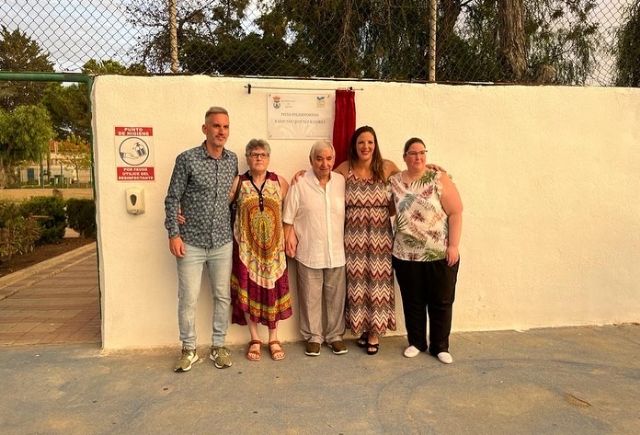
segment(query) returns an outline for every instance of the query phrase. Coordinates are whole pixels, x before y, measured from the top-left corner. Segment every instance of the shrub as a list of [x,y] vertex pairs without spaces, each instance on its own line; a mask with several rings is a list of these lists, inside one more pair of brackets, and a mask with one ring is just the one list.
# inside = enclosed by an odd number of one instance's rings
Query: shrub
[[40,228],[38,224],[35,220],[27,218],[21,215],[21,209],[19,205],[13,202],[0,200],[0,257],[10,257],[15,254],[23,254],[33,250],[35,243],[40,237]]
[[21,207],[23,216],[35,218],[40,226],[41,232],[40,238],[36,242],[37,245],[57,243],[64,237],[66,225],[65,203],[60,197],[42,197],[34,197],[29,200],[22,203]]
[[11,258],[12,255],[16,254],[21,255],[33,251],[36,241],[41,237],[41,229],[39,223],[33,219],[19,216],[12,220],[5,222],[5,227],[0,228],[0,256]]
[[19,205],[15,202],[8,200],[0,200],[0,228],[5,228],[6,223],[22,215]]
[[95,204],[93,200],[72,198],[66,201],[68,223],[69,227],[80,233],[81,237],[96,238],[96,233],[95,208]]

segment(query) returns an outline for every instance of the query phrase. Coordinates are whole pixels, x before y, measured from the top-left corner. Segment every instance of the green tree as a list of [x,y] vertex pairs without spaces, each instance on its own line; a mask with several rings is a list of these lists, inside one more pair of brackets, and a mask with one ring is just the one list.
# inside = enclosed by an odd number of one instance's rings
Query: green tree
[[50,113],[56,138],[61,140],[69,135],[74,135],[88,141],[90,136],[91,128],[91,124],[90,103],[86,85],[70,84],[50,83],[45,90],[42,99],[42,103]]
[[134,63],[128,66],[124,65],[117,61],[112,59],[102,60],[91,59],[85,63],[82,68],[82,73],[92,75],[110,74],[121,75],[144,75],[148,73],[144,65],[138,63]]
[[616,49],[614,51],[616,58],[616,73],[615,82],[616,86],[636,87],[640,87],[640,1],[636,1],[629,9],[627,22],[618,30]]
[[42,160],[48,153],[50,140],[55,136],[48,111],[43,106],[26,105],[16,107],[12,112],[0,111],[0,170],[3,174],[0,178],[0,187],[4,187],[6,180],[13,181],[15,168],[24,162],[39,162],[42,175],[43,171]]
[[[58,140],[64,140],[67,136],[72,135],[81,138],[86,142],[90,141],[91,125],[91,118],[90,101],[86,84],[68,84],[50,83],[44,91],[42,103],[50,113]],[[114,60],[99,60],[91,59],[82,66],[82,73],[90,75],[111,74],[133,75],[138,74],[147,74],[146,68],[140,64],[124,65]]]
[[8,176],[5,163],[9,158],[8,146],[9,142],[9,129],[10,123],[9,114],[5,109],[0,108],[0,188],[2,188],[6,185]]
[[[242,39],[245,35],[242,29],[242,22],[245,18],[244,12],[250,0],[179,0],[176,20],[179,51],[196,41],[209,41],[212,45]],[[158,72],[165,72],[169,70],[170,60],[170,41],[167,2],[163,0],[130,0],[126,7],[130,22],[147,30],[147,34],[140,47],[140,58],[149,71]]]
[[73,168],[76,176],[76,180],[79,180],[79,170],[90,168],[91,162],[91,154],[90,145],[80,137],[73,135],[71,135],[64,140],[58,143],[57,158],[59,163],[64,166]]
[[378,1],[332,1],[318,2],[311,0],[294,1],[290,0],[276,0],[272,9],[263,23],[283,23],[285,27],[284,38],[290,41],[289,49],[294,53],[298,63],[304,66],[306,75],[330,77],[358,77],[394,79],[426,78],[426,54],[428,46],[428,5],[426,1],[414,0],[394,1],[390,0]]
[[[247,2],[238,0],[218,1],[191,0],[178,3],[178,41],[180,62],[184,72],[223,74],[338,77],[408,80],[427,78],[428,28],[428,2],[421,0],[278,0],[258,3],[261,11],[251,22],[245,14]],[[598,26],[591,17],[596,0],[440,0],[438,12],[437,80],[444,81],[543,82],[582,85],[595,65],[595,51],[598,47]],[[168,71],[169,61],[168,13],[163,3],[135,0],[129,8],[132,23],[146,28],[150,36],[140,46],[141,58],[158,71]]]
[[[11,32],[3,25],[0,30],[0,70],[4,71],[19,72],[27,71],[32,72],[53,72],[53,65],[49,60],[49,55],[32,39],[18,29]],[[46,84],[42,83],[10,81],[0,82],[0,107],[10,110],[19,105],[31,105],[39,102]]]
[[596,64],[595,54],[599,44],[598,25],[592,16],[595,0],[523,0],[523,22],[526,71],[519,80],[513,69],[506,60],[504,50],[505,22],[506,9],[500,7],[501,0],[474,0],[464,2],[460,0],[441,0],[438,31],[438,80],[510,82],[516,81],[567,84],[583,84]]
[[528,37],[528,43],[529,77],[535,80],[546,81],[540,78],[547,71],[551,70],[554,77],[552,82],[560,84],[583,85],[596,64],[596,52],[600,45],[599,25],[592,14],[596,5],[596,0],[530,0],[525,3],[526,11],[526,18],[525,27]]

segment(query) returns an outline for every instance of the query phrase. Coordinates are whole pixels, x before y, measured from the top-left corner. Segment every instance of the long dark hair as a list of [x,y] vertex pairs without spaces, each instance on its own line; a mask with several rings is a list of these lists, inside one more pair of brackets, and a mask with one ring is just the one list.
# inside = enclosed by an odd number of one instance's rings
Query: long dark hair
[[361,126],[355,131],[351,137],[350,145],[348,151],[348,162],[350,167],[359,160],[357,152],[357,138],[363,133],[367,132],[373,134],[375,147],[373,153],[371,164],[371,169],[374,181],[385,181],[383,166],[383,158],[382,158],[375,130],[369,126]]

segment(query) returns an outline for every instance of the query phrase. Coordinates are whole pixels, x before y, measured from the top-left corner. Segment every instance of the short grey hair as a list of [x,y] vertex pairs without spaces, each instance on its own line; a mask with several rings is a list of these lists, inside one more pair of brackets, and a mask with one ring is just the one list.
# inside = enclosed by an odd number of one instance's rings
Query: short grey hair
[[206,111],[205,116],[205,122],[210,115],[219,114],[224,114],[228,116],[228,112],[225,108],[217,106],[212,106]]
[[262,139],[255,139],[255,138],[250,140],[247,144],[245,148],[245,156],[249,156],[251,152],[252,151],[258,148],[264,149],[266,153],[270,155],[271,151],[270,145],[269,144],[266,140]]
[[330,141],[325,139],[326,140],[319,140],[314,143],[311,148],[309,156],[309,159],[312,160],[316,157],[319,152],[325,149],[331,149],[332,153],[332,154],[335,158],[335,150],[331,142]]

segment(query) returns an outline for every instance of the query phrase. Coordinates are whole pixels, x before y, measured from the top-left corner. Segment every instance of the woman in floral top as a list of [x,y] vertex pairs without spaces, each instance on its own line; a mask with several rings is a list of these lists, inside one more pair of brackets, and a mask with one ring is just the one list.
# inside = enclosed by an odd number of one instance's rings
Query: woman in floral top
[[[449,339],[459,260],[458,247],[461,235],[462,203],[457,189],[447,174],[429,169],[426,165],[426,146],[420,138],[411,138],[405,143],[403,156],[407,169],[389,178],[396,211],[396,228],[393,247],[393,266],[400,287],[409,345],[404,352],[405,356],[411,358],[426,350],[445,364],[453,362],[449,349]],[[426,333],[427,313],[429,318],[429,345]]]

